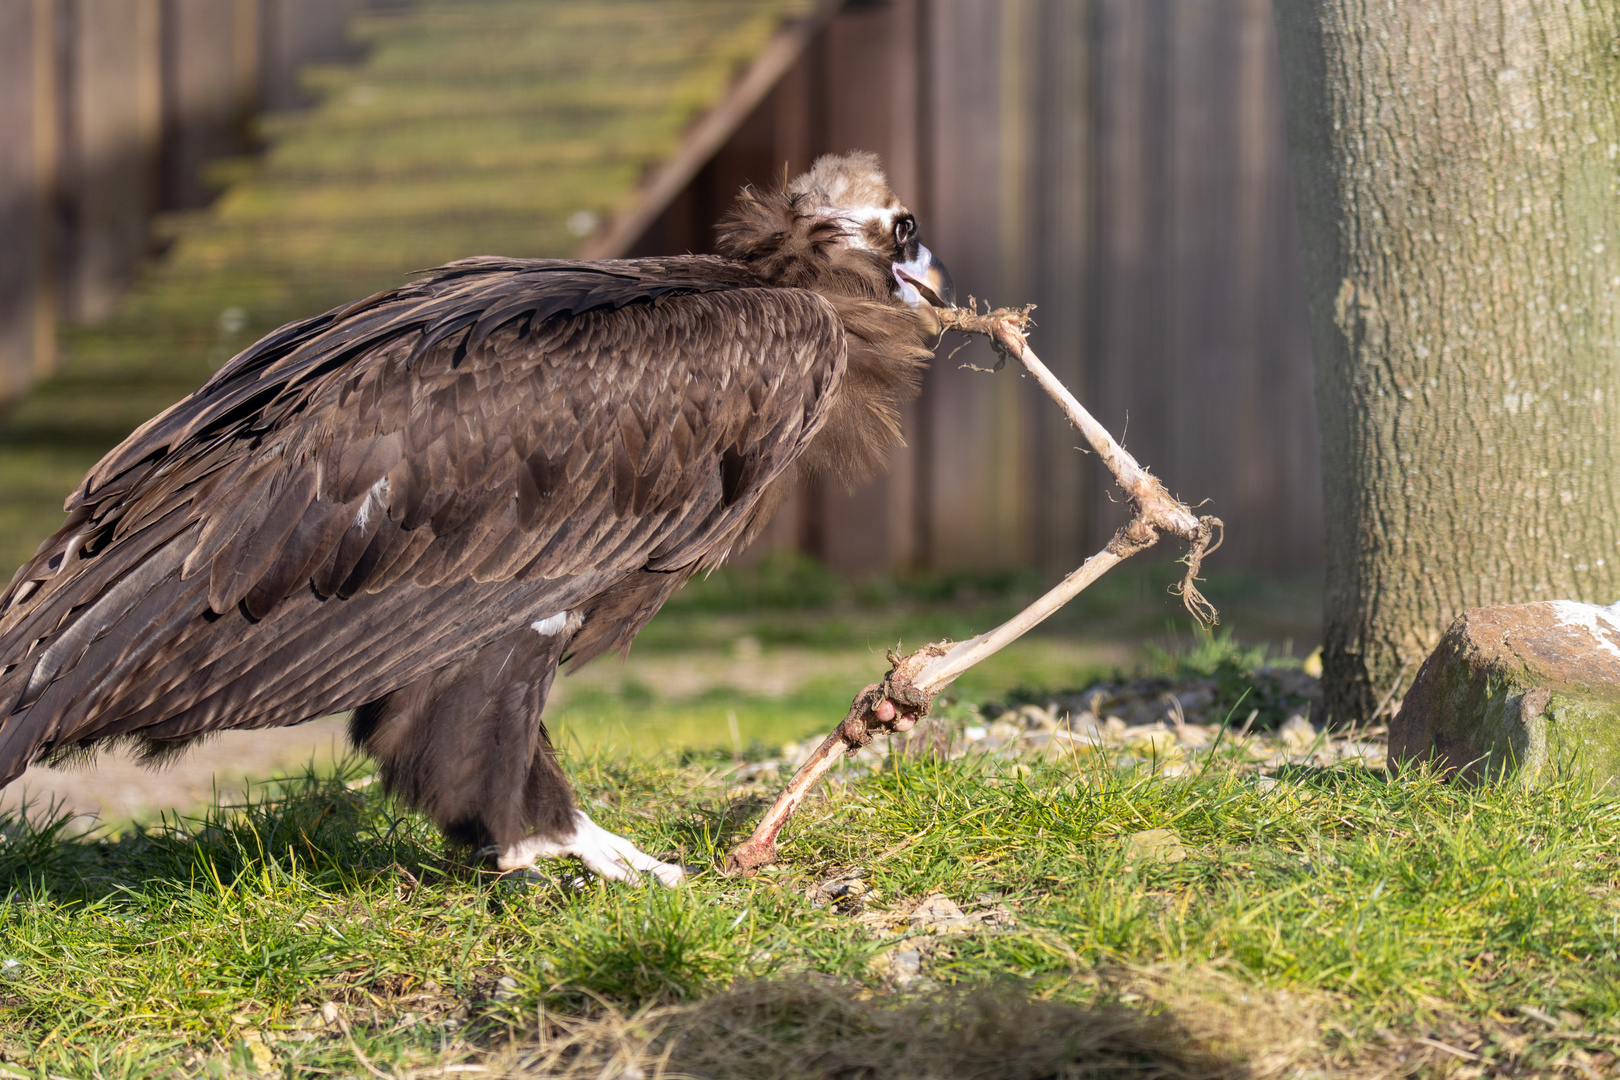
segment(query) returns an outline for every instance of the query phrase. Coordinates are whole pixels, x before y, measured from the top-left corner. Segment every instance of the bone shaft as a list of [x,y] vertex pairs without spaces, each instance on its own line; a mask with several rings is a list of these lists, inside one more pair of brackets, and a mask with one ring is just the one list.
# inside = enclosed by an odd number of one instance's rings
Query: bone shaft
[[[1149,476],[1132,455],[1121,446],[1044,364],[1026,342],[1020,340],[1004,342],[1042,387],[1064,410],[1069,419],[1079,430],[1126,492],[1135,496]],[[1190,511],[1179,505],[1163,508],[1174,518],[1177,529],[1187,536],[1198,529],[1198,520]]]
[[[958,320],[958,327],[993,334],[1003,350],[1016,355],[1045,391],[1059,404],[1131,498],[1141,532],[1117,552],[1114,544],[1095,554],[1042,597],[996,629],[960,643],[924,664],[909,680],[910,686],[931,698],[961,674],[1031,630],[1133,552],[1156,541],[1160,527],[1190,538],[1201,528],[1198,518],[1177,501],[1113,438],[1043,364],[1011,320],[1003,320],[993,328],[985,325],[965,326]],[[812,788],[833,765],[846,747],[841,724],[801,767],[746,841],[732,852],[732,865],[747,870],[773,858],[775,837]],[[860,715],[852,705],[851,720]]]
[[839,731],[835,730],[823,742],[792,778],[782,793],[766,813],[750,836],[747,845],[765,847],[773,846],[776,835],[823,776],[834,767],[847,748]]
[[957,644],[948,652],[924,666],[913,684],[927,694],[936,693],[970,668],[1006,646],[1043,621],[1126,557],[1105,549],[1091,557],[1056,586],[1014,617],[993,630]]

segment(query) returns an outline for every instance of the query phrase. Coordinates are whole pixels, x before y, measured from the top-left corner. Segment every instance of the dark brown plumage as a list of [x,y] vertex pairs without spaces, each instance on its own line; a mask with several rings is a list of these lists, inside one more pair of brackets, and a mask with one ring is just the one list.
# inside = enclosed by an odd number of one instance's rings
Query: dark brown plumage
[[720,231],[722,255],[596,263],[480,258],[453,263],[403,287],[279,329],[239,355],[195,393],[139,429],[91,470],[67,504],[68,520],[0,595],[0,782],[11,781],[31,762],[116,737],[137,738],[152,756],[213,730],[288,725],[352,708],[354,740],[378,758],[384,781],[462,841],[495,846],[502,866],[526,865],[538,855],[576,854],[608,876],[679,879],[679,870],[649,858],[576,811],[539,717],[557,665],[624,649],[676,587],[749,542],[804,469],[854,482],[876,472],[899,437],[897,404],[915,393],[935,324],[922,297],[949,290],[870,154],[824,159],[782,193],[744,192]]

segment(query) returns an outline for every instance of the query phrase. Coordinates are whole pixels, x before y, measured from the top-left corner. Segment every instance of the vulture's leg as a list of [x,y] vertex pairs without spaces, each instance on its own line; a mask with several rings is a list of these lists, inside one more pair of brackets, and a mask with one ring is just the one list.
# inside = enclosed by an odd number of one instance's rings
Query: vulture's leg
[[639,873],[650,873],[667,886],[678,883],[684,874],[680,867],[660,862],[602,828],[577,808],[540,717],[562,653],[576,626],[558,618],[494,641],[469,657],[354,711],[350,732],[352,741],[378,761],[385,788],[428,814],[451,839],[497,852],[497,864],[503,871],[529,866],[539,857],[577,856],[590,871],[612,880],[639,881]]

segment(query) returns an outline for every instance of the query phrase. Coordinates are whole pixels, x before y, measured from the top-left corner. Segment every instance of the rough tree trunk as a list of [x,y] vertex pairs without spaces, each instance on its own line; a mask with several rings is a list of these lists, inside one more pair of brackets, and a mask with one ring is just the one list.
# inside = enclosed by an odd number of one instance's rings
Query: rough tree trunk
[[1306,256],[1323,450],[1327,543],[1325,674],[1328,712],[1338,721],[1366,718],[1398,682],[1403,688],[1451,620],[1467,606],[1564,598],[1607,603],[1620,598],[1620,124],[1620,8],[1601,0],[1275,0],[1289,133]]

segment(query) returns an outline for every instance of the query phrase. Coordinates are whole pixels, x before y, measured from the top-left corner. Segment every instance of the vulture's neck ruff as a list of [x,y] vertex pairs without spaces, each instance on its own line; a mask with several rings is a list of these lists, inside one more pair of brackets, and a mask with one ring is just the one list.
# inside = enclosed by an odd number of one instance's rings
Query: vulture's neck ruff
[[743,264],[773,286],[810,290],[832,303],[848,340],[848,365],[844,386],[825,425],[800,460],[800,468],[811,475],[827,475],[852,488],[885,470],[892,450],[902,444],[899,404],[915,397],[932,351],[930,341],[940,328],[930,309],[951,302],[949,274],[917,239],[914,218],[888,187],[874,154],[825,157],[785,189],[766,193],[747,188],[717,230],[720,254]]

